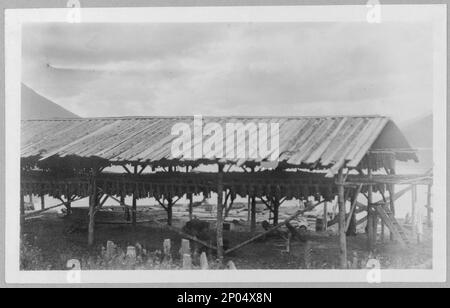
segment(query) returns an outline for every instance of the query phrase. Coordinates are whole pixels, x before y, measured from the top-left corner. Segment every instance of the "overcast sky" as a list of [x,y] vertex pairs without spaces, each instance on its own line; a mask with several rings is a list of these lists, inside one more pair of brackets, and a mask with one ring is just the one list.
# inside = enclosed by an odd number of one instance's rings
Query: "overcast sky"
[[376,114],[392,116],[398,123],[432,111],[432,29],[428,24],[412,23],[266,23],[138,24],[46,24],[26,24],[23,29],[22,81],[40,94],[81,116],[170,115],[291,115]]

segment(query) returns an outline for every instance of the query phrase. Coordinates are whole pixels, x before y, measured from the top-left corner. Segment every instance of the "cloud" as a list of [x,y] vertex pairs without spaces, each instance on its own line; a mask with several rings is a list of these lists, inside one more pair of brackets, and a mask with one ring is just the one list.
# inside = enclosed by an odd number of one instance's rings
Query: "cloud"
[[23,28],[23,78],[26,83],[68,109],[83,116],[153,115],[183,115],[202,114],[206,115],[257,114],[264,115],[343,114],[382,114],[400,118],[413,117],[430,109],[432,97],[432,38],[431,25],[416,23],[384,23],[377,25],[361,23],[259,23],[237,24],[214,23],[213,24],[35,24]]

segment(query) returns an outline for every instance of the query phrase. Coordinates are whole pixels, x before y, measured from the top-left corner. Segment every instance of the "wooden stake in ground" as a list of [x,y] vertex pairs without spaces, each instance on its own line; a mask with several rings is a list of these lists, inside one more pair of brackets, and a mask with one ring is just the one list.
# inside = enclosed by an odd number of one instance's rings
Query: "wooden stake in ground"
[[218,164],[217,185],[217,220],[216,233],[217,249],[217,253],[218,259],[222,261],[223,257],[223,164]]
[[338,172],[337,178],[338,196],[339,218],[339,232],[340,254],[340,265],[342,269],[347,269],[347,256],[346,233],[346,215],[344,189],[344,181],[343,168],[340,168]]

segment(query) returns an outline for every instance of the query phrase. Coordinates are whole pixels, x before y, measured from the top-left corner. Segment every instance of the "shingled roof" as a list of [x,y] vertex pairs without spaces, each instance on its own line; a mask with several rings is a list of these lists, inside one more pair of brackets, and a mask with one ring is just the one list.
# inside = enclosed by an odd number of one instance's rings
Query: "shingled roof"
[[[36,120],[21,121],[21,158],[46,159],[50,157],[71,157],[103,159],[115,163],[156,163],[169,160],[175,164],[193,160],[182,157],[171,157],[171,142],[177,137],[170,134],[173,125],[180,122],[192,123],[193,117],[118,117],[114,118],[99,118]],[[401,160],[418,159],[406,139],[395,124],[389,118],[380,116],[331,116],[329,117],[204,117],[202,123],[216,122],[221,125],[231,121],[236,122],[279,123],[280,138],[279,143],[279,161],[289,166],[297,166],[335,169],[342,166],[357,167],[369,150],[403,152],[395,157]],[[214,158],[205,160],[209,162],[221,162],[241,165],[250,162],[257,163],[262,160],[223,159]]]

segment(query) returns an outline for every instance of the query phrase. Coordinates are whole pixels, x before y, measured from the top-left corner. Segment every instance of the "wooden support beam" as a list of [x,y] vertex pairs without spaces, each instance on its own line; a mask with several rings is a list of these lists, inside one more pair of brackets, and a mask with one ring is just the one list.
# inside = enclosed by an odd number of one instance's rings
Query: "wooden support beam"
[[140,171],[138,173],[139,175],[143,173],[143,172],[147,167],[149,165],[146,164],[142,166]]
[[88,246],[92,246],[94,242],[95,217],[96,210],[97,204],[97,192],[96,179],[97,173],[96,175],[96,170],[92,170],[92,172],[89,184],[89,214],[88,235]]
[[250,222],[251,218],[251,198],[249,194],[247,197],[247,222]]
[[[376,236],[375,221],[373,205],[373,189],[372,185],[369,185],[368,189],[367,200],[368,198],[367,213],[367,229],[368,243],[368,247],[369,251],[373,251],[374,247],[376,243]],[[369,161],[367,174],[370,181],[372,178],[372,173],[370,160],[371,156],[369,155],[368,157]]]
[[225,251],[225,255],[240,248],[256,240],[257,239],[262,237],[278,229],[304,213],[310,211],[323,202],[319,202],[302,210],[299,210],[295,213],[282,222],[278,224],[270,229],[255,236],[254,236],[247,240]]
[[167,199],[167,210],[166,208],[167,214],[167,223],[170,227],[172,225],[173,215],[173,201],[172,197],[169,196]]
[[224,253],[223,248],[223,193],[224,189],[223,184],[223,164],[218,164],[217,185],[217,219],[216,234],[217,250],[217,254],[218,257],[222,262]]
[[[135,226],[136,224],[137,217],[136,213],[137,207],[137,201],[136,188],[135,186],[135,191],[133,192],[132,201],[132,211],[131,215],[132,225]],[[134,165],[133,175],[137,175],[138,171],[138,165]]]
[[256,198],[254,194],[251,198],[251,213],[250,228],[252,233],[254,233],[256,230]]
[[349,228],[351,220],[354,216],[355,209],[357,205],[357,198],[361,191],[362,187],[362,185],[359,185],[355,193],[355,195],[353,198],[352,202],[348,216],[346,223],[345,231],[347,232]]
[[128,168],[126,165],[122,165],[122,166],[127,173],[129,174],[133,174]]
[[193,194],[188,194],[189,203],[188,207],[189,217],[190,222],[193,218]]
[[340,257],[340,265],[341,269],[347,269],[347,254],[346,231],[346,216],[344,188],[344,177],[342,168],[340,168],[338,172],[337,179],[338,198],[339,216],[339,235]]
[[41,210],[45,209],[45,197],[43,193],[40,197],[41,201]]
[[[124,210],[125,215],[125,219],[128,223],[131,219],[130,211],[128,207],[125,207]],[[118,200],[121,206],[124,206],[125,202],[125,195],[123,191],[120,196],[120,200]]]
[[273,224],[274,226],[278,224],[279,210],[280,202],[277,196],[272,199],[273,209]]
[[[61,202],[61,203],[45,208],[40,210],[34,211],[31,213],[24,215],[24,218],[28,218],[33,217],[44,212],[49,210],[52,209],[65,205],[65,202]],[[77,201],[83,199],[83,197],[79,198],[71,201]]]
[[264,198],[263,197],[259,197],[259,198],[265,205],[269,210],[272,214],[274,211],[274,210],[271,205],[270,205],[268,200],[264,200]]
[[324,202],[323,211],[323,216],[322,229],[323,231],[327,231],[328,227],[328,202],[326,201]]

